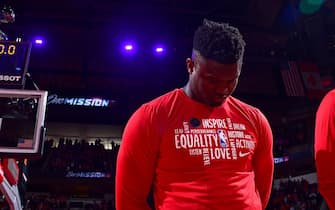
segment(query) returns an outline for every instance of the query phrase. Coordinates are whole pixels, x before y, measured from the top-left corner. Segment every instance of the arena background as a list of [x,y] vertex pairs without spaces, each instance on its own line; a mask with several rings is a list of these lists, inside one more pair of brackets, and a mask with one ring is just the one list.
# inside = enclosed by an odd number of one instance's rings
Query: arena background
[[[193,32],[204,18],[229,22],[240,29],[247,43],[245,58],[239,84],[234,95],[260,108],[268,118],[274,132],[274,153],[276,157],[281,158],[275,169],[275,178],[287,178],[314,173],[313,150],[313,136],[314,118],[317,105],[326,91],[333,87],[335,40],[335,2],[330,0],[323,1],[275,0],[271,1],[263,0],[208,1],[188,0],[147,0],[143,1],[123,0],[69,0],[49,1],[33,0],[29,1],[7,0],[2,5],[9,5],[15,10],[16,18],[14,23],[0,24],[0,28],[12,41],[19,37],[33,43],[28,70],[32,80],[27,80],[25,89],[34,89],[33,81],[41,90],[46,90],[55,97],[70,99],[68,103],[48,105],[46,119],[47,130],[44,157],[38,160],[32,160],[22,168],[28,175],[29,181],[22,183],[22,196],[26,204],[38,197],[40,202],[50,204],[53,198],[79,209],[85,205],[113,201],[114,185],[114,164],[124,125],[133,111],[143,103],[171,89],[183,86],[187,79],[185,59],[190,56]],[[68,160],[83,156],[74,148],[80,145],[81,140],[104,149],[105,165],[87,169],[76,169],[80,174],[72,173],[70,178],[66,176],[75,163]],[[91,105],[84,106],[73,104],[74,100],[80,98],[84,100],[98,98],[108,101],[108,106],[104,107]],[[129,55],[122,52],[122,44],[128,40],[134,41],[135,52]],[[153,54],[152,47],[158,43],[164,44],[165,50],[161,56]],[[298,78],[285,75],[284,71],[297,69]],[[97,158],[93,151],[85,151],[91,159]],[[44,41],[42,45],[36,45],[34,41],[38,38]],[[90,174],[89,171],[104,174]],[[59,170],[49,170],[53,167]],[[290,83],[294,78],[294,85]]]

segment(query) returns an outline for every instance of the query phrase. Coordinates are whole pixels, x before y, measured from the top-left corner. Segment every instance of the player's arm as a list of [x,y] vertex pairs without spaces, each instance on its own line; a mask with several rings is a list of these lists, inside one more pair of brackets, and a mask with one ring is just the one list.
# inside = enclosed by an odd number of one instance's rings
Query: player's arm
[[335,98],[335,93],[334,91],[324,97],[320,105],[316,115],[315,132],[315,162],[317,171],[317,175],[319,184],[319,191],[326,201],[330,209],[335,209],[335,169],[333,165],[335,161]]
[[272,186],[273,176],[274,170],[273,147],[273,137],[271,129],[269,124],[267,120],[261,112],[259,115],[258,136],[259,140],[253,159],[253,164],[255,175],[255,183],[259,193],[261,200],[262,204],[262,208],[265,209],[268,203],[270,197]]
[[116,209],[121,210],[145,210],[150,209],[147,203],[147,197],[150,191],[154,175],[159,143],[159,136],[155,130],[156,126],[153,121],[153,112],[145,105],[138,109],[129,120],[125,128],[118,154],[116,172]]

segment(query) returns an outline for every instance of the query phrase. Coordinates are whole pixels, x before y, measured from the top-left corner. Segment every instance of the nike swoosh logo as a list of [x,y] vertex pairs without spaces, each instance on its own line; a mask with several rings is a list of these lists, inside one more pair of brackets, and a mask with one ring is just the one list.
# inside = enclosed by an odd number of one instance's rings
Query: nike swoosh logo
[[240,151],[239,154],[240,157],[244,157],[249,155],[250,153],[251,152],[246,152],[244,153]]

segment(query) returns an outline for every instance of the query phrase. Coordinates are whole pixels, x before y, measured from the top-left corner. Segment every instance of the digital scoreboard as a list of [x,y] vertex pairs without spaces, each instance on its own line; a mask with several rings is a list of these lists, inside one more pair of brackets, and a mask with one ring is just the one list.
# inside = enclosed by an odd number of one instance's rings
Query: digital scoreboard
[[27,71],[30,56],[31,48],[32,46],[30,42],[20,42],[0,40],[0,88],[8,88],[23,89],[25,82],[25,75]]

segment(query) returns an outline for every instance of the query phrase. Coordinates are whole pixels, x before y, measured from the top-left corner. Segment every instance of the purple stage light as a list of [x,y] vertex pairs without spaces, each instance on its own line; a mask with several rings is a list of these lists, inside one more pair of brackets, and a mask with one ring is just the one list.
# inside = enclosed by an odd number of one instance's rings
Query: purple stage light
[[133,49],[133,45],[129,44],[125,45],[124,49],[128,51],[134,50]]
[[126,42],[122,42],[121,47],[122,54],[129,55],[135,54],[137,50],[136,43],[133,41],[124,41]]
[[154,50],[158,53],[162,53],[164,50],[164,48],[160,47],[158,47]]
[[36,44],[34,45],[40,46],[44,44],[44,43],[43,39],[39,38],[35,38],[34,43]]
[[163,55],[165,53],[166,49],[161,45],[156,45],[153,50],[154,54],[157,55]]

